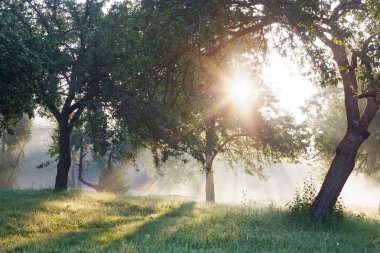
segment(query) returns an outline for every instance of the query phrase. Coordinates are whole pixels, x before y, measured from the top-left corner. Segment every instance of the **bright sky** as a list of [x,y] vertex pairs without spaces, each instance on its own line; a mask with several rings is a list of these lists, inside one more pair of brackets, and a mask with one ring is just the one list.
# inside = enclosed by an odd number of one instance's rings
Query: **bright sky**
[[295,116],[296,120],[302,120],[303,118],[300,107],[304,105],[306,100],[310,99],[316,92],[317,88],[311,82],[301,75],[298,67],[288,59],[282,58],[279,54],[272,53],[270,56],[270,62],[268,67],[264,69],[263,79],[270,87],[279,101],[279,106],[284,109],[287,110]]

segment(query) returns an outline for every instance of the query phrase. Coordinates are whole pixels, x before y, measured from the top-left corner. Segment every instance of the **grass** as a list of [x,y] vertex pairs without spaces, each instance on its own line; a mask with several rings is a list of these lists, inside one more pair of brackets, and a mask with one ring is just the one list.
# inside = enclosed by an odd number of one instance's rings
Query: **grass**
[[332,220],[322,223],[314,223],[305,218],[295,217],[285,210],[270,208],[255,208],[214,205],[176,200],[134,197],[110,194],[92,194],[75,191],[56,193],[50,190],[0,190],[0,252],[356,252],[380,252],[380,215],[358,219],[351,215],[339,220]]

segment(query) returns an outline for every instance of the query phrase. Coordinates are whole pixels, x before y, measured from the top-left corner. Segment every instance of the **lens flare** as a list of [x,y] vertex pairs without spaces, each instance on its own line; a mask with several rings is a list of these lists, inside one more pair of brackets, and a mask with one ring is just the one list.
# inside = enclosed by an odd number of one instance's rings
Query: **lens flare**
[[255,99],[254,86],[254,82],[247,74],[236,72],[232,78],[227,81],[226,86],[226,93],[228,100],[232,102],[241,112],[247,112],[251,108],[253,100]]

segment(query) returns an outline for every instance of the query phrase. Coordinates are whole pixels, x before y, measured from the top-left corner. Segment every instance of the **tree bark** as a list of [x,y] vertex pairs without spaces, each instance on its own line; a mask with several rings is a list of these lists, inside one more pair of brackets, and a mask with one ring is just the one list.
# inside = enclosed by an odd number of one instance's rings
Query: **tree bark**
[[350,131],[350,127],[340,144],[337,146],[336,155],[333,161],[322,185],[321,189],[313,203],[309,211],[310,217],[314,220],[320,220],[326,217],[330,213],[331,213],[342,189],[353,169],[354,169],[356,156],[359,149],[363,142],[368,138],[370,134],[367,130],[378,110],[378,104],[374,99],[370,98],[367,101],[367,105],[363,113],[360,118],[360,132]]
[[206,184],[205,188],[206,198],[206,202],[211,203],[215,203],[214,179],[213,174],[212,165],[215,157],[217,153],[215,152],[215,148],[217,144],[217,136],[215,132],[215,119],[216,118],[212,117],[207,121],[206,136],[206,142],[204,155],[205,161],[204,168],[206,175]]
[[337,148],[335,157],[326,176],[321,188],[309,211],[310,217],[314,220],[320,220],[324,218],[329,215],[332,211],[337,200],[342,190],[344,185],[355,166],[355,161],[358,150],[363,141],[361,137],[352,139],[354,137],[349,134],[346,135],[338,146]]
[[206,185],[205,189],[206,197],[206,202],[213,203],[215,203],[215,199],[214,182],[213,172],[211,169],[207,169],[206,172]]
[[57,166],[57,172],[55,184],[55,189],[56,191],[60,191],[67,190],[68,175],[71,165],[71,153],[70,138],[71,130],[69,127],[65,126],[60,126],[59,137],[59,160]]

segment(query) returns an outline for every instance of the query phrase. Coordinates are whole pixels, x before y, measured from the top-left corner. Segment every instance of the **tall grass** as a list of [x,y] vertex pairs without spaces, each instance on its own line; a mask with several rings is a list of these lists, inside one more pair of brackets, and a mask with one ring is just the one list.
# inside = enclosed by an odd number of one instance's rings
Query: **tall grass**
[[314,223],[305,218],[294,216],[286,210],[270,208],[236,207],[189,202],[182,200],[170,200],[155,198],[146,198],[107,194],[92,194],[75,191],[60,194],[49,190],[26,190],[22,191],[0,190],[0,252],[201,252],[380,252],[380,215],[358,219],[353,216],[346,216],[342,219],[319,223]]

